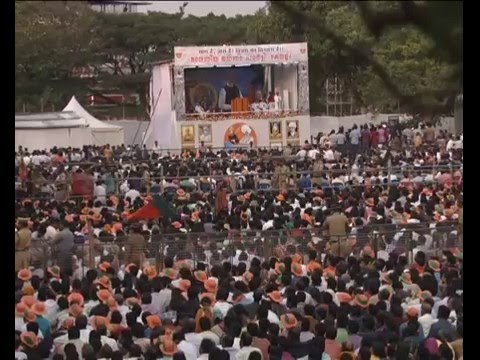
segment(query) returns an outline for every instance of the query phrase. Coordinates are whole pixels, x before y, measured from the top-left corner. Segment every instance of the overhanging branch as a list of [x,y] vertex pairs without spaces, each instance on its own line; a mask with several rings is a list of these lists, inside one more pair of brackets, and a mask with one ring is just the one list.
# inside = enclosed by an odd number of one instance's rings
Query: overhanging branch
[[[447,90],[445,89],[430,92],[428,95],[438,98],[440,97],[444,99],[440,104],[425,104],[420,101],[424,98],[424,94],[418,94],[414,96],[403,94],[387,72],[382,64],[375,60],[371,54],[362,48],[349,44],[333,31],[317,20],[314,16],[309,13],[304,13],[294,8],[287,2],[275,2],[275,6],[281,9],[285,12],[300,18],[300,21],[307,24],[332,41],[336,47],[347,52],[351,56],[356,58],[362,62],[368,64],[376,75],[380,78],[386,88],[401,104],[419,108],[428,108],[430,111],[443,109],[447,100],[443,96]],[[400,19],[395,20],[400,22]]]

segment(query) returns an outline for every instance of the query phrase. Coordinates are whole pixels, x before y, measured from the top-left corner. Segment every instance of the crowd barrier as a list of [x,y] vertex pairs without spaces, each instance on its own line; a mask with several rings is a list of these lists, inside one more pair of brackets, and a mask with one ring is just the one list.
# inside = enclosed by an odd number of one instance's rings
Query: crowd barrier
[[[458,170],[463,173],[463,165],[446,165],[444,166],[400,167],[366,168],[330,169],[299,171],[294,169],[284,173],[265,172],[250,174],[217,174],[210,169],[210,173],[202,176],[169,176],[163,175],[163,169],[160,169],[161,176],[153,176],[149,177],[150,186],[158,185],[160,194],[165,190],[163,180],[169,179],[180,182],[187,181],[191,182],[190,186],[179,184],[184,187],[189,187],[192,191],[196,190],[206,192],[214,190],[217,182],[228,179],[233,190],[254,191],[262,190],[277,191],[281,189],[274,186],[278,176],[289,178],[293,177],[293,183],[288,188],[298,189],[297,178],[302,175],[318,178],[325,177],[321,185],[323,189],[329,188],[356,187],[364,187],[365,185],[353,182],[345,184],[340,184],[333,181],[336,175],[344,175],[351,179],[365,172],[372,172],[383,173],[388,180],[377,185],[386,186],[398,185],[405,173],[415,174],[419,173],[423,176],[432,175],[432,181],[424,181],[428,184],[438,183],[434,176],[440,171],[446,171],[452,173],[453,183],[457,182],[455,174]],[[33,186],[52,185],[65,189],[64,199],[84,198],[84,195],[71,194],[72,180],[49,180],[38,182],[26,181],[24,185],[27,189]],[[39,191],[25,194],[16,194],[16,200],[27,198],[33,200],[50,198],[56,195],[53,189],[50,193],[43,193]],[[115,178],[115,191],[112,195],[121,195],[120,186],[123,182],[135,180],[143,182],[143,177],[130,177],[128,178]],[[254,187],[244,187],[246,176],[253,176]],[[266,179],[267,183],[261,183]]]
[[[395,245],[394,253],[405,254],[412,263],[415,249],[424,251],[428,256],[441,256],[443,250],[454,248],[463,249],[463,226],[456,224],[425,224],[383,225],[372,225],[359,229],[356,234],[351,234],[344,237],[328,237],[321,228],[282,230],[254,231],[233,231],[225,232],[161,234],[157,236],[146,236],[145,247],[142,252],[142,258],[160,271],[165,257],[169,256],[178,260],[188,260],[194,268],[199,261],[212,265],[227,261],[235,265],[240,261],[248,261],[257,256],[262,262],[273,256],[280,257],[287,254],[302,253],[307,261],[308,249],[314,249],[322,253],[333,251],[332,243],[345,242],[354,255],[359,255],[366,245],[370,246],[379,257],[392,250],[392,241]],[[84,238],[76,238],[72,255],[79,266],[93,267],[102,261],[107,261],[118,268],[131,262],[129,258],[127,237],[123,238],[98,238],[88,236]],[[55,246],[43,240],[32,241],[31,265],[37,269],[58,264],[58,251]],[[340,253],[340,246],[335,247]]]

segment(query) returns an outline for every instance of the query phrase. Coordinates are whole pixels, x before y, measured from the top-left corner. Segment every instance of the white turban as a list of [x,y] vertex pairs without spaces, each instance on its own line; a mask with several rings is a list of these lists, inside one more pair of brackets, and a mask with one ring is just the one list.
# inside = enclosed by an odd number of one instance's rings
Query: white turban
[[296,129],[297,127],[297,126],[296,122],[291,122],[288,124],[289,128],[293,128]]
[[251,130],[249,126],[247,125],[242,125],[241,130],[241,132],[244,134],[248,134],[246,133],[250,134],[251,132]]

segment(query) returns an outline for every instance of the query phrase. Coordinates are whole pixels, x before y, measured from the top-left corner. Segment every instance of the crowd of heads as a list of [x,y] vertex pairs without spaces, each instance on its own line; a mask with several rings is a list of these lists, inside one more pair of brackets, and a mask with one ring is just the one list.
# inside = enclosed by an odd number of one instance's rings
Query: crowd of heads
[[[158,148],[96,147],[16,152],[17,179],[15,211],[20,238],[32,237],[28,256],[19,255],[16,270],[16,349],[30,358],[54,356],[69,359],[131,358],[244,359],[356,359],[459,359],[463,332],[463,252],[457,248],[463,236],[463,142],[437,131],[431,138],[431,125],[417,131],[392,127],[380,127],[384,133],[380,138],[376,128],[355,127],[320,136],[300,148],[264,149],[251,147],[216,151],[202,146],[194,152],[163,154]],[[130,216],[154,202],[158,195],[162,200],[161,218],[130,222]],[[332,218],[340,214],[346,218],[345,247],[332,244]],[[48,256],[34,251],[36,242],[48,246]],[[77,243],[66,250],[59,245],[70,239],[68,232]]]
[[159,273],[154,266],[146,265],[141,269],[133,262],[121,268],[104,261],[80,278],[71,278],[55,266],[48,267],[43,275],[37,275],[24,268],[17,273],[15,314],[16,350],[31,359],[47,358],[53,354],[58,359],[113,359],[132,358],[159,359],[282,359],[286,357],[296,359],[458,359],[463,353],[463,257],[446,250],[443,258],[426,260],[425,254],[417,253],[414,263],[409,265],[406,256],[392,256],[386,261],[368,253],[342,258],[311,250],[304,254],[286,254],[262,261],[254,255],[234,265],[229,260],[213,266],[199,261],[194,267],[189,261],[166,257]]

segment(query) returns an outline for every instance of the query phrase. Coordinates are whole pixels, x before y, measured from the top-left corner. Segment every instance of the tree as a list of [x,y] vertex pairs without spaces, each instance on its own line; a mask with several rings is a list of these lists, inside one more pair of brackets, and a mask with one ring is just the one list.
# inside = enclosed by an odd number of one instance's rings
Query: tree
[[[463,43],[463,2],[375,2],[371,1],[339,4],[338,2],[301,2],[292,3],[282,2],[270,2],[272,19],[283,21],[279,26],[288,26],[292,34],[303,31],[311,49],[326,49],[328,54],[334,53],[335,64],[330,68],[330,76],[334,74],[346,76],[360,104],[367,104],[382,108],[393,100],[397,101],[405,110],[428,112],[443,111],[462,87],[463,67],[463,47],[457,43]],[[313,99],[317,98],[320,88],[311,86]],[[289,34],[284,28],[283,34]]]
[[[105,14],[92,12],[84,2],[23,1],[16,3],[16,109],[25,103],[39,105],[39,98],[62,107],[71,95],[96,94],[119,92],[139,95],[143,113],[146,106],[151,64],[156,61],[173,59],[173,46],[270,43],[307,41],[309,45],[310,103],[312,112],[324,112],[325,80],[335,77],[340,78],[354,97],[357,108],[369,106],[382,110],[396,108],[399,104],[402,111],[432,113],[446,110],[463,86],[463,2],[368,1],[364,2],[320,1],[270,2],[268,7],[251,16],[239,16],[232,18],[210,14],[204,17],[184,16],[185,3],[176,14],[151,13],[145,14]],[[92,70],[94,78],[82,79],[75,75],[75,70],[86,67]]]
[[97,14],[95,21],[95,46],[94,51],[96,55],[90,65],[95,69],[96,81],[95,90],[99,93],[105,91],[109,92],[114,91],[122,93],[126,92],[138,94],[142,109],[146,109],[148,101],[147,97],[149,81],[149,70],[153,62],[172,58],[172,48],[176,38],[176,28],[180,20],[181,14],[172,15],[161,13],[153,13],[145,14],[135,13],[118,15],[112,14]]
[[84,82],[72,77],[74,69],[87,65],[90,59],[91,32],[93,17],[93,13],[85,3],[81,2],[21,1],[23,2],[15,2],[15,70],[17,110],[23,104],[27,105],[29,110],[39,110],[40,98],[44,98],[42,103],[60,106],[65,103],[66,89],[78,91],[85,88]]

